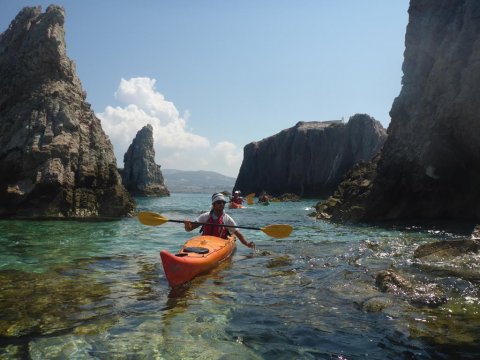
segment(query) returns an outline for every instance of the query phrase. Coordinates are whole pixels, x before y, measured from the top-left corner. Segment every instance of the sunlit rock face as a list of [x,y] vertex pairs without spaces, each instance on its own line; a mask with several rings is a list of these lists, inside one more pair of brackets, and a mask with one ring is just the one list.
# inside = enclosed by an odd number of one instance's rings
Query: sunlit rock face
[[122,174],[122,179],[123,183],[129,192],[136,196],[169,196],[170,194],[164,182],[164,179],[159,166],[155,162],[155,156],[153,134],[153,129],[151,125],[147,125],[137,132],[136,136],[124,156],[124,168]]
[[478,98],[480,91],[480,2],[475,0],[444,1],[432,0],[412,0],[409,9],[410,18],[406,33],[402,87],[400,95],[395,99],[390,113],[392,121],[388,130],[389,136],[382,153],[382,157],[378,165],[378,172],[367,213],[367,218],[429,218],[480,219],[480,102]]
[[235,187],[245,193],[254,192],[258,194],[264,190],[269,194],[276,195],[287,193],[292,193],[305,197],[325,196],[333,192],[343,176],[357,162],[370,160],[372,156],[380,150],[386,138],[386,132],[379,122],[367,115],[358,114],[351,117],[347,124],[341,121],[323,122],[299,122],[295,126],[263,140],[248,144],[244,149],[244,156]]
[[50,5],[43,14],[40,7],[28,7],[23,9],[0,36],[0,216],[19,217],[72,218],[114,218],[131,214],[136,206],[121,182],[112,146],[102,129],[100,122],[85,100],[86,95],[77,76],[74,63],[67,57],[64,30],[64,8]]
[[[348,176],[329,203],[319,207],[319,216],[340,220],[363,221],[425,219],[480,220],[480,102],[478,98],[480,90],[480,2],[475,0],[410,0],[409,21],[406,33],[403,69],[402,90],[393,103],[387,140],[378,159],[362,170]],[[362,183],[362,172],[372,184],[363,190],[357,185]]]

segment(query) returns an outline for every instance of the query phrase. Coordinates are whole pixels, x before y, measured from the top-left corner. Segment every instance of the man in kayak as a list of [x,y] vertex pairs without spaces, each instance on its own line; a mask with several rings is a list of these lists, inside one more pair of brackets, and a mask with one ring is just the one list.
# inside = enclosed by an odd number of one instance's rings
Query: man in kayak
[[237,189],[234,193],[233,198],[232,197],[231,202],[235,203],[239,205],[242,205],[243,203],[243,198],[241,196],[241,192],[238,190]]
[[267,193],[263,190],[259,197],[259,198],[258,202],[261,203],[268,203],[269,201],[269,197]]
[[193,222],[186,220],[184,222],[185,231],[189,232],[199,227],[200,223],[204,223],[220,225],[229,225],[229,227],[205,225],[202,230],[203,235],[208,235],[215,236],[226,239],[229,234],[228,229],[232,229],[229,231],[234,235],[246,246],[250,248],[255,248],[255,245],[252,241],[248,242],[242,233],[236,228],[235,229],[236,223],[229,215],[224,212],[224,208],[226,203],[225,196],[221,193],[216,193],[212,195],[212,207],[211,211],[202,214]]

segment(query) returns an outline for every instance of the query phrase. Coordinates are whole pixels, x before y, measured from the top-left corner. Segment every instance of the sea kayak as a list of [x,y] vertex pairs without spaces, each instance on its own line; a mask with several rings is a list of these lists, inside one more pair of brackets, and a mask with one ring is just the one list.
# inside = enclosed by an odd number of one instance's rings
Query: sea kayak
[[227,239],[223,239],[215,236],[196,236],[186,242],[177,254],[173,254],[165,250],[160,251],[160,256],[166,277],[171,287],[177,286],[189,281],[199,274],[206,272],[231,256],[236,248],[236,239],[233,235]]
[[236,203],[234,202],[230,202],[229,204],[229,208],[232,209],[242,208],[245,207],[241,204]]

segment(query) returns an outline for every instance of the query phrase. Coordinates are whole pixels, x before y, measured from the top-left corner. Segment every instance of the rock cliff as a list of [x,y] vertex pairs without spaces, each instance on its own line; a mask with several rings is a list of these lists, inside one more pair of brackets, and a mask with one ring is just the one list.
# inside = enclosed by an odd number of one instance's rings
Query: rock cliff
[[124,168],[122,174],[123,183],[129,192],[136,196],[169,196],[170,194],[164,183],[164,179],[160,170],[160,166],[155,163],[155,154],[153,144],[153,127],[149,124],[137,132],[136,136],[124,156]]
[[293,127],[282,131],[275,135],[257,142],[250,143],[244,147],[244,157],[234,189],[240,189],[244,194],[254,192],[258,194],[263,190],[272,195],[279,195],[285,193],[292,193],[305,197],[312,197],[325,196],[331,194],[340,181],[343,175],[356,163],[360,161],[367,161],[380,150],[386,138],[386,132],[379,122],[367,115],[361,114],[356,114],[349,119],[348,123],[336,122],[299,122]]
[[[450,219],[479,221],[480,217],[480,103],[478,99],[480,86],[480,2],[475,0],[410,0],[409,19],[405,41],[402,88],[390,111],[391,121],[388,131],[389,136],[384,146],[374,175],[370,176],[372,183],[367,192],[363,192],[361,205],[353,195],[358,191],[351,189],[345,191],[332,201],[338,205],[320,209],[326,213],[342,220]],[[357,210],[350,214],[349,206],[356,203]],[[360,183],[353,178],[352,185]]]
[[49,6],[44,14],[39,7],[27,7],[20,12],[0,38],[0,217],[75,218],[114,218],[132,214],[136,204],[121,183],[111,143],[103,132],[100,122],[85,100],[86,95],[76,74],[74,63],[67,57],[64,30],[64,9],[57,6]]

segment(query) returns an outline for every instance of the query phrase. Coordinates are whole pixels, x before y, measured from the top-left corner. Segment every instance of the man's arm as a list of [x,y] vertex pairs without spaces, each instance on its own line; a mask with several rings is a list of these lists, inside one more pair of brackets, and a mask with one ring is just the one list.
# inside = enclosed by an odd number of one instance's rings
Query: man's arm
[[207,222],[208,218],[205,220],[205,214],[202,214],[193,222],[189,220],[184,220],[184,227],[187,232],[189,232],[201,226],[199,223],[202,223]]
[[242,243],[243,244],[248,247],[251,248],[255,249],[255,245],[253,241],[249,242],[248,242],[244,236],[239,230],[235,230],[234,233]]
[[187,232],[189,232],[199,227],[201,225],[190,221],[191,220],[184,220],[184,227]]

